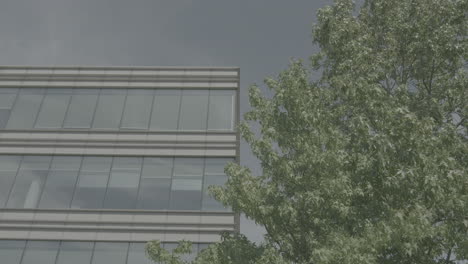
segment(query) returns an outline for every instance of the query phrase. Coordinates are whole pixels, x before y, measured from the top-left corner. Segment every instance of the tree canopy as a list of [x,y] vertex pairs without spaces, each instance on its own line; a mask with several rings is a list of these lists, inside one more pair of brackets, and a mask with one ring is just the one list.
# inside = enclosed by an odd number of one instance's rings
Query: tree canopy
[[[249,89],[249,97],[252,110],[245,115],[239,129],[261,164],[263,175],[253,175],[249,169],[232,163],[225,169],[230,179],[225,187],[211,188],[215,197],[264,227],[267,233],[260,253],[246,263],[261,263],[270,257],[270,263],[454,263],[458,260],[468,260],[468,136],[467,132],[468,92],[467,60],[468,56],[468,0],[368,0],[357,9],[351,0],[336,0],[333,5],[325,7],[317,13],[318,21],[313,30],[313,39],[321,51],[311,57],[311,68],[295,60],[278,77],[265,80],[266,87],[274,93],[267,97],[256,84]],[[224,247],[222,242],[212,246],[212,253],[201,253],[199,260],[223,253],[214,249]],[[311,71],[322,75],[319,80],[311,80]],[[251,128],[254,123],[260,125],[258,134]],[[241,263],[237,262],[217,262],[212,260],[199,263]],[[256,250],[261,247],[247,244]]]

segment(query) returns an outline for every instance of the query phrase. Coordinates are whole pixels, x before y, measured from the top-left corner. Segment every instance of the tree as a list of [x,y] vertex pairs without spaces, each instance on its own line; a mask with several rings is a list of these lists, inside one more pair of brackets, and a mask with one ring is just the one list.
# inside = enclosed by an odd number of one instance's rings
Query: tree
[[[296,60],[275,79],[265,79],[266,86],[274,93],[269,97],[262,95],[260,88],[254,85],[250,88],[249,97],[253,110],[246,114],[239,128],[263,168],[262,176],[252,175],[250,169],[231,163],[226,169],[229,179],[227,186],[211,188],[215,197],[265,227],[267,232],[260,259],[272,258],[290,263],[448,263],[468,259],[468,137],[467,133],[468,85],[467,59],[468,55],[468,0],[368,0],[356,11],[352,0],[336,0],[334,5],[319,10],[313,36],[321,51],[311,57],[311,70]],[[320,80],[312,81],[310,71],[322,73]],[[259,124],[260,132],[255,134],[250,126],[253,122]],[[222,247],[222,242],[212,247]],[[256,259],[252,263],[262,263]]]

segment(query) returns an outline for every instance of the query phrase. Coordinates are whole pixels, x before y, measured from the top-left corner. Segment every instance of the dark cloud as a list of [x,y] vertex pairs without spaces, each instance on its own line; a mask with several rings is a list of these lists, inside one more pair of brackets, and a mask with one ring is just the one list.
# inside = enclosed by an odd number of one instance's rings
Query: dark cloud
[[[293,1],[275,0],[243,0],[231,1],[209,0],[192,1],[188,0],[6,0],[1,0],[0,5],[0,65],[123,65],[190,66],[239,66],[241,70],[241,112],[245,112],[248,108],[246,89],[252,83],[261,83],[265,76],[273,76],[286,67],[291,57],[306,59],[314,50],[310,36],[311,28],[317,9],[331,2],[330,0],[297,0]],[[244,143],[241,147],[241,163],[259,172],[258,164],[251,155],[248,147]],[[257,241],[261,239],[259,228],[244,219],[241,230]]]

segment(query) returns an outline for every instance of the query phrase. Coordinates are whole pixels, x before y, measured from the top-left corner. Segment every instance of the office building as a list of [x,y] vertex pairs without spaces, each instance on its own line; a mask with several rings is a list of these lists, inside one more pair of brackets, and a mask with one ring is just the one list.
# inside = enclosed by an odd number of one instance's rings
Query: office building
[[227,179],[223,169],[226,163],[239,161],[239,134],[234,130],[239,118],[239,68],[117,67],[33,67],[1,66],[0,71],[0,262],[11,264],[132,264],[149,263],[144,254],[145,241],[156,239],[163,241],[165,248],[172,249],[181,238],[194,242],[194,254],[208,245],[219,240],[221,231],[235,232],[239,227],[238,217],[229,208],[225,208],[207,193],[208,185],[223,185]]

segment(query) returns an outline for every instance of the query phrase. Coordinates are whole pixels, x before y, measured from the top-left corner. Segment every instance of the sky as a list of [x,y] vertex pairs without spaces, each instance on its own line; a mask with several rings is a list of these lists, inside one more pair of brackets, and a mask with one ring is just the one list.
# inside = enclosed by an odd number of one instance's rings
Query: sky
[[[311,32],[317,10],[332,2],[329,0],[200,0],[196,1],[184,0],[0,0],[0,65],[93,66],[229,66],[241,67],[241,114],[249,110],[247,90],[250,85],[256,83],[261,85],[265,77],[273,77],[286,68],[291,58],[306,59],[318,49],[312,43]],[[262,240],[263,229],[243,217],[241,221],[241,232],[254,241],[258,242]],[[241,145],[241,164],[250,167],[256,174],[261,172],[258,163],[251,154],[248,146],[244,141]]]

